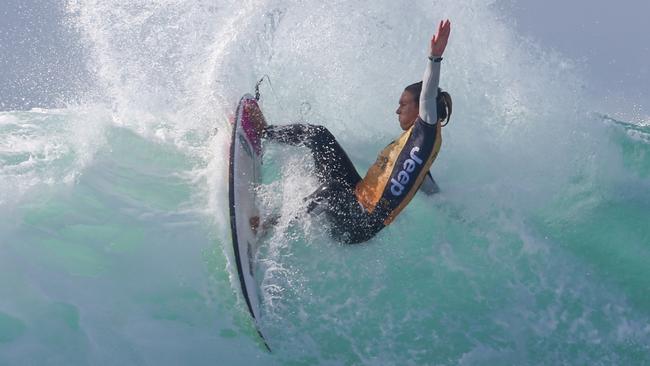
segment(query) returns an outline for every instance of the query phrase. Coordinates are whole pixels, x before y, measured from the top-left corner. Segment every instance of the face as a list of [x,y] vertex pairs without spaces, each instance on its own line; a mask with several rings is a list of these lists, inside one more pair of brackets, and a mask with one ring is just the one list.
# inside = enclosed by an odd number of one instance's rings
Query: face
[[419,106],[413,94],[405,90],[402,94],[399,100],[399,105],[396,111],[401,128],[405,131],[409,129],[414,123],[418,116],[419,110]]

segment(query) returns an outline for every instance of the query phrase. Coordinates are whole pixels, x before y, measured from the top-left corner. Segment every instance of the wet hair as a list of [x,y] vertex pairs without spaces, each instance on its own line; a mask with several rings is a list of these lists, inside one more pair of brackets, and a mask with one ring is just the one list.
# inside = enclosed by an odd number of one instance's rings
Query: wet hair
[[[438,87],[438,92],[436,100],[437,108],[437,114],[439,120],[446,120],[446,123],[442,124],[442,127],[446,126],[450,119],[452,112],[452,99],[450,95],[445,91]],[[421,80],[420,82],[414,83],[406,87],[405,90],[412,94],[417,105],[419,105],[420,96],[422,88],[423,83]]]

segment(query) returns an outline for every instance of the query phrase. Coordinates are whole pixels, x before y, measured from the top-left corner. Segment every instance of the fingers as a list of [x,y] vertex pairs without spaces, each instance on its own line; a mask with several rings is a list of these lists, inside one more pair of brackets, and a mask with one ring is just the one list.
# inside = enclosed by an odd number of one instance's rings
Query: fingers
[[440,22],[442,23],[442,33],[445,34],[449,34],[450,28],[450,22],[448,19],[444,21],[444,23]]
[[438,30],[433,36],[431,40],[431,55],[438,57],[443,54],[447,44],[450,32],[451,24],[448,18],[445,21],[441,20],[438,26]]
[[436,40],[442,37],[447,37],[450,33],[450,26],[451,24],[448,18],[447,20],[441,20],[438,26],[437,32],[434,35],[432,40]]
[[444,21],[440,21],[440,22],[436,36],[435,35],[436,40],[442,38],[448,38],[448,37],[450,33],[450,28],[451,24],[448,18]]

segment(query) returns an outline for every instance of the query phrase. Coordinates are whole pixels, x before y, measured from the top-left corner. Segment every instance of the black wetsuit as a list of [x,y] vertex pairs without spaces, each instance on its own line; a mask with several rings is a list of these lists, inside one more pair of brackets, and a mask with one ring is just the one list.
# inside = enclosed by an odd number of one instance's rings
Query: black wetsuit
[[383,220],[378,211],[373,214],[368,213],[358,201],[355,196],[354,190],[362,179],[344,150],[329,131],[323,126],[303,124],[292,124],[279,126],[269,126],[265,129],[264,137],[270,140],[296,146],[304,146],[310,149],[315,163],[316,174],[321,186],[313,193],[305,199],[308,204],[308,212],[315,210],[324,211],[332,224],[331,234],[339,241],[345,243],[358,243],[366,241],[371,238],[384,227]]

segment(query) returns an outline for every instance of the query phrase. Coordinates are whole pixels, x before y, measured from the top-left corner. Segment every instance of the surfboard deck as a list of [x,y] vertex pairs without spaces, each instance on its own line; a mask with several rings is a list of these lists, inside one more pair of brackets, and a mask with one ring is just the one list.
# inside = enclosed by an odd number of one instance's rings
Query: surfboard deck
[[258,246],[258,240],[255,226],[259,225],[259,211],[255,203],[256,193],[256,187],[260,184],[261,178],[262,150],[261,141],[256,131],[261,125],[265,125],[264,118],[256,100],[253,96],[246,94],[240,99],[233,124],[229,161],[229,199],[231,232],[234,254],[240,287],[248,309],[254,321],[257,331],[268,350],[270,349],[259,327],[260,309],[260,293],[255,276],[255,257]]

